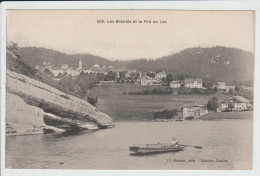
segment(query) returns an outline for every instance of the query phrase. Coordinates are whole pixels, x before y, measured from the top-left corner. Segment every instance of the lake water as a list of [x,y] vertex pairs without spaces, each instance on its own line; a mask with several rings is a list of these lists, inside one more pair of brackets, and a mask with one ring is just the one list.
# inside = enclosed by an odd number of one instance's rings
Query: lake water
[[[67,134],[69,133],[22,136],[14,136],[6,138],[6,168],[18,168],[75,169],[250,169],[252,160],[252,139],[253,125],[252,120],[246,120],[201,121],[167,122],[117,122],[115,128],[95,131],[90,133],[86,131],[75,134]],[[198,146],[202,146],[204,149],[188,148],[183,151],[175,153],[168,153],[144,156],[134,156],[130,155],[129,146],[142,143],[170,142],[173,136],[177,138],[181,144],[185,144]],[[225,162],[216,162],[216,159],[221,160],[225,160]],[[202,162],[203,159],[209,162]],[[213,162],[208,161],[213,159]]]

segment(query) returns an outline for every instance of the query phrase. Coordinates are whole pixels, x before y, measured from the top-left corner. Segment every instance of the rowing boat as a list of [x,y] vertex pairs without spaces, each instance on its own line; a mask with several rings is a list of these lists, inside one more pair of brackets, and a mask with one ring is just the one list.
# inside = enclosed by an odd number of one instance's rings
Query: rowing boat
[[176,145],[169,143],[159,143],[155,144],[143,144],[131,146],[129,147],[130,151],[135,152],[137,154],[146,154],[159,153],[172,152],[176,152],[181,151],[186,147],[185,145],[181,145],[175,144]]

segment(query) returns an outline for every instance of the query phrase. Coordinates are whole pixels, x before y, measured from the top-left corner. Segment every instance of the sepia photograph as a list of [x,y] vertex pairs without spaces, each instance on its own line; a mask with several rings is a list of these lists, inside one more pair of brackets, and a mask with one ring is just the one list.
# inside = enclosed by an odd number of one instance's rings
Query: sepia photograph
[[255,10],[177,10],[155,9],[151,10],[125,9],[118,10],[112,9],[6,9],[6,81],[5,108],[5,124],[3,124],[5,140],[5,169],[120,170],[253,170],[253,161],[254,91],[255,49]]

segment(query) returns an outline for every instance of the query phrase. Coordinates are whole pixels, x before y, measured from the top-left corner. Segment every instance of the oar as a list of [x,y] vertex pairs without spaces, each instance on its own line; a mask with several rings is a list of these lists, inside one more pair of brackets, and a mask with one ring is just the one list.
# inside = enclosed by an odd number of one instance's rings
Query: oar
[[193,147],[198,149],[202,149],[202,147],[200,146],[192,146],[188,145],[184,145],[182,146]]

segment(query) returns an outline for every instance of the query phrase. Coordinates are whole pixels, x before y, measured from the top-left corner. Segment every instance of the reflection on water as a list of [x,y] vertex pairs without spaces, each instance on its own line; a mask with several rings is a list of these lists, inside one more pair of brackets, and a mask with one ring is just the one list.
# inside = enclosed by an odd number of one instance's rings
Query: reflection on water
[[[224,121],[196,121],[174,122],[118,122],[115,128],[111,129],[92,131],[69,132],[52,134],[6,137],[6,168],[18,168],[83,169],[250,169],[252,158],[252,120],[226,120]],[[172,152],[153,155],[142,155],[134,156],[129,150],[129,146],[136,144],[141,144],[163,142],[170,142],[173,136],[177,138],[181,144],[197,146],[202,146],[204,149],[199,149],[188,147],[184,150],[179,152]],[[216,162],[217,159],[225,162]]]

